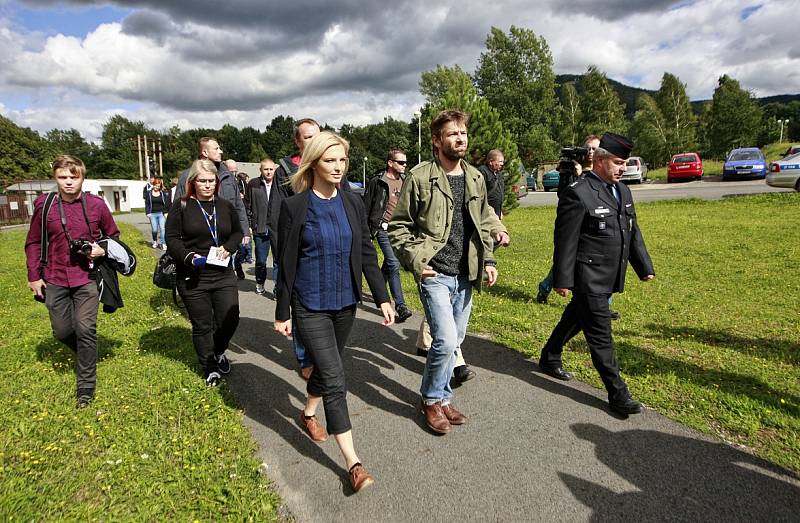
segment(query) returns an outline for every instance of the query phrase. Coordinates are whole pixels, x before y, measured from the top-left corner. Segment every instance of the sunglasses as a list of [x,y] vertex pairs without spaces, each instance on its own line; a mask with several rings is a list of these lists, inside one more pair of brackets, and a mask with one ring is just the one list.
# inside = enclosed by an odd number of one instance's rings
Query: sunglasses
[[405,160],[398,160],[392,159],[393,162],[402,165],[406,165],[407,163],[407,161]]

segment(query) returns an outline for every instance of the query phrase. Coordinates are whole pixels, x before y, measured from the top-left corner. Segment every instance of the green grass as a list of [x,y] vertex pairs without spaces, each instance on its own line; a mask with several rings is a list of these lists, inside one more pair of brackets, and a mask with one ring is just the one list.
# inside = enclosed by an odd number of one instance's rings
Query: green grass
[[4,290],[0,297],[0,345],[0,398],[0,520],[219,520],[276,520],[279,499],[271,490],[254,457],[255,446],[226,387],[208,389],[198,374],[187,321],[174,309],[170,292],[157,290],[150,281],[155,260],[138,231],[122,224],[123,234],[137,253],[141,264],[133,278],[120,278],[126,306],[110,316],[101,312],[98,324],[99,344],[97,400],[87,409],[75,410],[74,355],[52,338],[45,306],[34,302],[27,287],[23,247],[25,230],[0,232],[0,281]]
[[[633,395],[658,411],[691,427],[752,449],[761,457],[800,472],[800,278],[800,232],[796,226],[800,194],[782,193],[713,201],[688,200],[637,205],[639,221],[656,270],[656,280],[642,284],[630,270],[625,293],[615,295],[613,308],[621,312],[622,319],[613,323],[618,360]],[[495,341],[536,358],[568,301],[553,293],[547,305],[536,304],[537,284],[547,273],[551,263],[554,208],[515,209],[505,220],[512,237],[511,246],[498,252],[500,278],[496,286],[476,296],[469,329],[490,335]],[[572,340],[564,352],[565,367],[583,381],[602,388],[582,335]],[[402,274],[408,303],[417,310],[421,309],[411,275]]]

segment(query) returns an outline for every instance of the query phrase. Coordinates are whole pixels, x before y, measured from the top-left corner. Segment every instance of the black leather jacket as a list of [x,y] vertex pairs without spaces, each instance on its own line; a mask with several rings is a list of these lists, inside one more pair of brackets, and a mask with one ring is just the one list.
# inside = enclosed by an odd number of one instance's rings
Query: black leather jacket
[[[388,184],[385,180],[386,173],[385,171],[370,179],[367,184],[363,198],[370,234],[374,237],[376,233],[380,228],[383,216],[385,212],[389,194],[389,188]],[[401,181],[405,177],[401,174]]]

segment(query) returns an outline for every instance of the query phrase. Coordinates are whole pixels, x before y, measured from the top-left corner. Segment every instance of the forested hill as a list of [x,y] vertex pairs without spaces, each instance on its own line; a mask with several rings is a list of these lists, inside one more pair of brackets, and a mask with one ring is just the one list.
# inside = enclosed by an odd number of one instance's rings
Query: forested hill
[[[625,108],[625,115],[626,119],[631,120],[636,110],[636,100],[640,94],[646,94],[654,96],[656,91],[629,86],[609,78],[608,82],[615,90]],[[771,103],[788,103],[794,101],[800,101],[800,94],[784,94],[753,99],[761,106]],[[565,74],[556,76],[556,82],[559,87],[568,83],[575,83],[579,93],[581,93],[580,80],[584,75]],[[711,100],[696,100],[691,102],[695,113],[699,113],[702,104]]]

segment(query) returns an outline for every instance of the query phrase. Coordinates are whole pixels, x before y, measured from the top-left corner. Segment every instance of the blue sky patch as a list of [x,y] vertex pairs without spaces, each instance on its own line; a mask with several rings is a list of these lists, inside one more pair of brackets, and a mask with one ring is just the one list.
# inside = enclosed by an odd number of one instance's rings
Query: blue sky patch
[[753,14],[758,11],[763,7],[763,4],[756,4],[758,5],[748,6],[741,10],[740,15],[740,20],[745,20]]
[[20,26],[32,32],[39,32],[49,35],[61,34],[82,38],[104,23],[119,22],[133,11],[111,6],[93,7],[66,7],[30,8],[22,5],[17,2],[10,2],[5,9],[8,15],[13,21],[15,25]]

